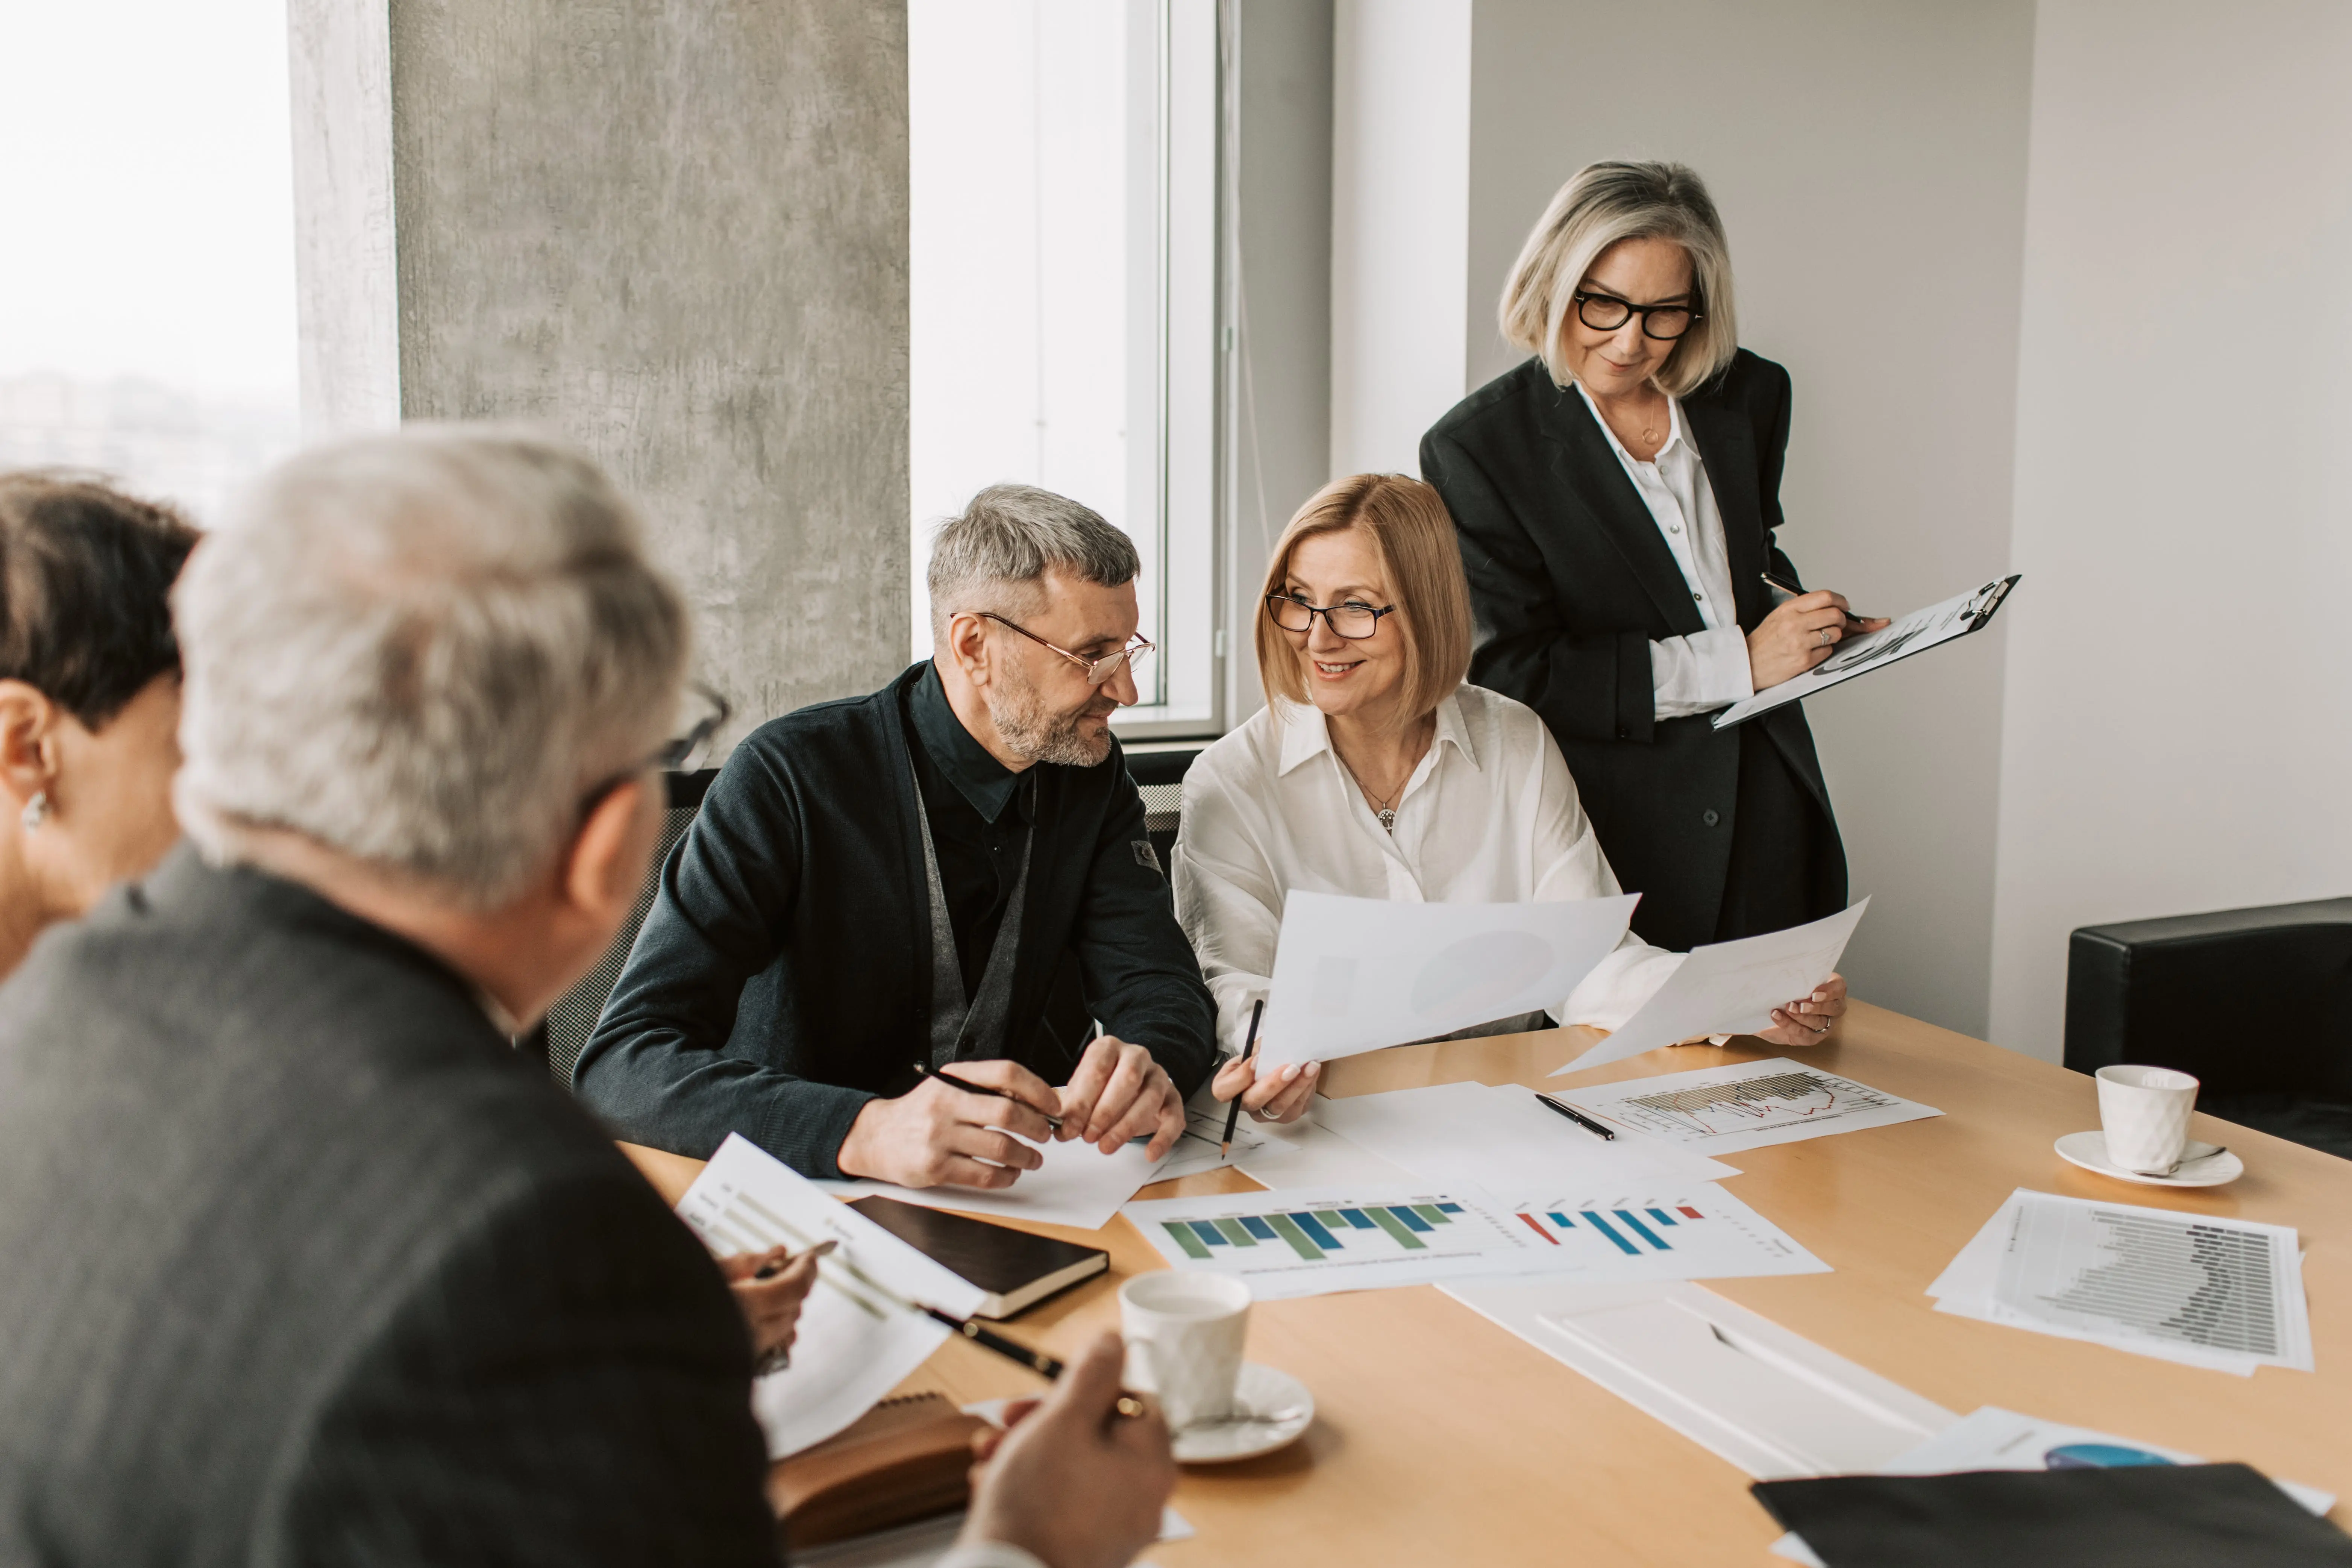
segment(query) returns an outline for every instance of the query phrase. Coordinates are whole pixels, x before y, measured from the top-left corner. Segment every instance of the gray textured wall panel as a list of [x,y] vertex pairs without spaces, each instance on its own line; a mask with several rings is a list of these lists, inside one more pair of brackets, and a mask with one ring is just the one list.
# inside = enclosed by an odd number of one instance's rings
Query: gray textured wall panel
[[806,702],[877,687],[904,664],[908,593],[908,153],[905,9],[892,0],[394,0],[391,20],[402,414],[408,418],[523,418],[549,424],[594,451],[645,503],[661,554],[697,605],[702,669],[736,701],[742,728]]

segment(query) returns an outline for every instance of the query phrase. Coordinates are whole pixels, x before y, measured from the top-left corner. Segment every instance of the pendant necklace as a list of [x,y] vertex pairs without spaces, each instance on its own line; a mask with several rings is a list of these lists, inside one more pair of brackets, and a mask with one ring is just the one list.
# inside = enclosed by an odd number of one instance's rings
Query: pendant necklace
[[[1396,815],[1394,806],[1373,793],[1359,780],[1360,788],[1372,800],[1376,816],[1384,830],[1393,835]],[[1397,794],[1402,793],[1401,785]]]

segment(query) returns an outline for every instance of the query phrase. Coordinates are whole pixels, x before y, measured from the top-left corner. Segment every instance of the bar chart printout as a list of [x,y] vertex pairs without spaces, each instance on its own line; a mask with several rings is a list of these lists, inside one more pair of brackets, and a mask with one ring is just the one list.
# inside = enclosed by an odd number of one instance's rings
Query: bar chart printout
[[1557,1096],[1622,1131],[1634,1131],[1697,1152],[1712,1155],[1937,1116],[1939,1110],[1787,1058],[1774,1058],[1563,1091]]
[[1510,1214],[1482,1201],[1427,1192],[1317,1188],[1213,1195],[1131,1203],[1122,1211],[1173,1267],[1234,1274],[1245,1278],[1261,1300],[1410,1284],[1483,1275],[1563,1271],[1576,1267]]
[[1513,1216],[1575,1268],[1580,1277],[1598,1283],[1655,1279],[1726,1278],[1831,1271],[1788,1234],[1719,1187],[1711,1184],[1689,1195],[1668,1199],[1601,1203],[1562,1200],[1518,1205]]

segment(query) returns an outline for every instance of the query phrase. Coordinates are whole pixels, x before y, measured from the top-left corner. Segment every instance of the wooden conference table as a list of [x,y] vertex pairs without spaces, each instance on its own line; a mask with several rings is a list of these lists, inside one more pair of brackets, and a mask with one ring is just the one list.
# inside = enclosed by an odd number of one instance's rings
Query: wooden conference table
[[[1944,1110],[1944,1117],[1739,1153],[1728,1189],[1790,1232],[1834,1273],[1707,1282],[1720,1293],[1959,1414],[1990,1404],[2255,1467],[2352,1498],[2352,1163],[2200,1115],[2191,1134],[2240,1152],[2248,1173],[2229,1187],[2196,1192],[2126,1184],[2075,1169],[2052,1151],[2055,1138],[2098,1123],[2092,1079],[1867,1005],[1855,1005],[1825,1045],[1800,1053],[1698,1047],[1664,1050],[1560,1081],[1584,1085],[1786,1053]],[[1187,1468],[1172,1500],[1199,1534],[1147,1552],[1157,1564],[1766,1564],[1775,1529],[1733,1467],[1429,1286],[1256,1304],[1247,1353],[1305,1380],[1318,1401],[1315,1426],[1286,1451],[1233,1466]],[[2293,1225],[2303,1237],[2316,1374],[2265,1367],[2248,1379],[1934,1312],[1924,1289],[2016,1187]],[[1553,1031],[1391,1049],[1327,1068],[1332,1096],[1466,1079],[1534,1085],[1595,1037],[1587,1030]],[[1163,1263],[1147,1241],[1118,1218],[1100,1232],[1036,1227],[1109,1249],[1111,1270],[1013,1321],[1010,1332],[1067,1355],[1118,1320],[1118,1282]],[[901,1390],[940,1389],[961,1401],[1036,1392],[1037,1379],[966,1342],[950,1340]],[[673,1203],[699,1163],[635,1148],[630,1153]],[[1140,1197],[1256,1189],[1239,1172],[1221,1171],[1147,1187]]]

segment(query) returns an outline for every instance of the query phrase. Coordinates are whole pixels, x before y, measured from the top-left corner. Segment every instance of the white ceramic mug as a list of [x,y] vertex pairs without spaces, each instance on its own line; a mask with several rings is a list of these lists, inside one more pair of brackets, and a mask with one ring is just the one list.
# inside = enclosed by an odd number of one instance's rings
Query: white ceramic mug
[[1126,1377],[1129,1386],[1157,1394],[1168,1423],[1174,1429],[1232,1416],[1245,1340],[1251,1293],[1244,1280],[1222,1275],[1167,1269],[1136,1276],[1120,1288],[1121,1328],[1127,1349]]
[[2099,1068],[2095,1075],[2108,1158],[2116,1164],[2140,1174],[2168,1175],[2179,1166],[2187,1142],[2189,1119],[2200,1084],[2195,1077],[2175,1069],[2150,1066],[2119,1065]]

